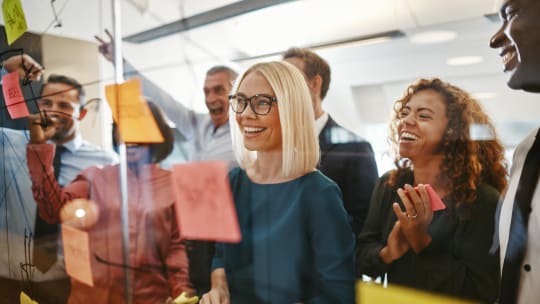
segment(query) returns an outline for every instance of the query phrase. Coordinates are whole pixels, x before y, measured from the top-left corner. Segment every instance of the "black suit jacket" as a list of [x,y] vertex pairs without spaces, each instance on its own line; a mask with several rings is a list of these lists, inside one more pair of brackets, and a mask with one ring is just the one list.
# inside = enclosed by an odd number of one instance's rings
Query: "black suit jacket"
[[340,126],[330,117],[319,135],[319,140],[321,152],[320,162],[318,168],[322,172],[338,184],[343,196],[344,206],[349,215],[353,230],[357,236],[361,229],[367,216],[371,195],[375,184],[378,179],[378,173],[373,151],[370,143],[364,140],[348,130]]

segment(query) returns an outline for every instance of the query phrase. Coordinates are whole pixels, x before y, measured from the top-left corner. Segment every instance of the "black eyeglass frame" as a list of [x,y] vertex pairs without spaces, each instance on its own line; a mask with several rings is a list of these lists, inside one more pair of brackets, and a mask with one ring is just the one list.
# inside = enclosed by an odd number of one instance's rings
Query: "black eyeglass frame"
[[[235,94],[233,95],[229,95],[228,97],[232,109],[235,113],[240,114],[244,112],[247,108],[248,103],[250,105],[249,106],[253,112],[254,113],[258,115],[267,115],[271,110],[273,102],[274,103],[278,101],[276,97],[266,94],[256,94],[250,97],[246,97],[243,95]],[[258,97],[264,97],[269,99],[269,105],[268,109],[269,110],[264,113],[260,113],[255,110],[255,105],[251,101]],[[241,111],[237,111],[237,110],[233,104],[232,100],[237,98],[240,97],[244,98],[247,102],[246,106]]]

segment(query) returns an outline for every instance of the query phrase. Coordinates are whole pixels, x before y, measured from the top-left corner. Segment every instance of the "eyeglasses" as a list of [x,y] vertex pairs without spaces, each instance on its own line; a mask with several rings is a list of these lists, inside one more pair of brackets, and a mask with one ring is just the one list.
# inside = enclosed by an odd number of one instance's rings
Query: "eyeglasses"
[[239,114],[243,113],[246,109],[249,103],[250,108],[255,114],[262,115],[267,115],[271,109],[272,103],[277,102],[277,98],[269,95],[263,94],[257,94],[250,97],[249,98],[239,94],[229,96],[230,103],[232,108],[235,113]]

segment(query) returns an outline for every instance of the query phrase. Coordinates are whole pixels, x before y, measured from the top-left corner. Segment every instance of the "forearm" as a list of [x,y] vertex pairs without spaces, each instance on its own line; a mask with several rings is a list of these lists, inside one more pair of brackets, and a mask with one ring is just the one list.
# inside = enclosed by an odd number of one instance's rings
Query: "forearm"
[[54,170],[52,164],[54,145],[48,144],[27,144],[27,162],[32,184],[32,190],[34,198],[38,204],[39,216],[49,223],[60,223],[60,211],[64,204],[76,198],[86,197],[88,187],[86,181],[74,182],[68,186],[73,190],[80,190],[78,191],[64,191],[57,182],[54,176]]

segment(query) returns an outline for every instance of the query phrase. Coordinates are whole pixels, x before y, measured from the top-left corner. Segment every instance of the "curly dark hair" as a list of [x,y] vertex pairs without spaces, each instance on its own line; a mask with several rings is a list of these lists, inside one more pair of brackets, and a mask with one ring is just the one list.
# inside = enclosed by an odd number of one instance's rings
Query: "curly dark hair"
[[[507,172],[504,157],[504,149],[497,135],[493,124],[477,100],[473,99],[468,93],[457,87],[437,78],[432,79],[421,79],[409,86],[406,90],[403,98],[395,102],[393,115],[390,125],[390,134],[389,138],[395,157],[394,162],[397,168],[392,172],[388,184],[393,187],[400,186],[406,176],[413,172],[413,165],[410,160],[400,157],[398,152],[399,138],[397,127],[400,117],[399,113],[415,94],[424,90],[432,90],[444,97],[448,122],[441,144],[441,149],[445,154],[440,168],[441,172],[440,177],[445,184],[449,185],[449,196],[455,210],[465,209],[476,200],[476,188],[482,183],[489,184],[501,192],[507,187]],[[473,127],[478,127],[488,135],[484,138],[476,139],[471,138],[471,131]]]

